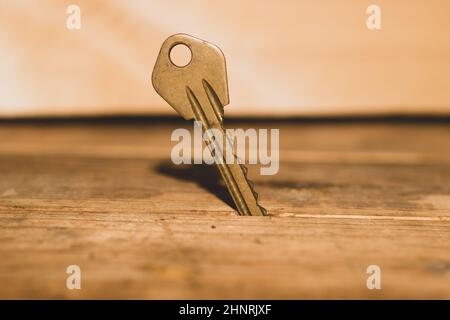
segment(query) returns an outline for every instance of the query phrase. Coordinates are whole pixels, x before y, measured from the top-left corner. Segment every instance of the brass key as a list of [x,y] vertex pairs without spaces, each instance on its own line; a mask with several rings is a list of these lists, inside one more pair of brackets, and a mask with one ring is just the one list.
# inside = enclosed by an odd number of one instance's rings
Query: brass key
[[[223,107],[229,103],[225,57],[217,46],[185,34],[177,34],[166,39],[161,48],[153,71],[152,78],[153,86],[160,96],[180,114],[185,120],[201,121],[203,133],[210,129],[217,129],[221,131],[223,138],[227,140],[223,124]],[[237,158],[233,153],[234,163],[226,163],[226,157],[224,151],[219,155],[223,161],[215,161],[240,215],[267,215],[266,210],[258,204],[258,194],[254,192],[252,183],[247,179],[247,170],[244,165],[239,163]],[[170,58],[172,48],[180,44],[187,46],[191,52],[191,60],[186,66],[180,67],[175,65]],[[224,143],[210,137],[207,142],[211,150],[223,150]]]

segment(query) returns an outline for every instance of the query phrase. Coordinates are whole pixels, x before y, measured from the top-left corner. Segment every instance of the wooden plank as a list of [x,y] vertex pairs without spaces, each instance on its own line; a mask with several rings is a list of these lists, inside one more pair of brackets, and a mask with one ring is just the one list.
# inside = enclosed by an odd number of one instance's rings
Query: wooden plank
[[[225,189],[218,181],[214,168],[205,166],[173,166],[170,161],[170,132],[177,124],[125,124],[106,125],[4,125],[0,130],[0,298],[450,298],[450,166],[448,146],[450,127],[446,124],[330,124],[298,125],[286,123],[270,124],[281,129],[280,173],[274,176],[260,176],[256,167],[249,168],[262,202],[272,215],[267,218],[244,218],[235,216]],[[78,264],[82,270],[82,290],[66,290],[66,269],[69,264]],[[366,268],[372,264],[380,265],[382,272],[382,290],[368,290]]]

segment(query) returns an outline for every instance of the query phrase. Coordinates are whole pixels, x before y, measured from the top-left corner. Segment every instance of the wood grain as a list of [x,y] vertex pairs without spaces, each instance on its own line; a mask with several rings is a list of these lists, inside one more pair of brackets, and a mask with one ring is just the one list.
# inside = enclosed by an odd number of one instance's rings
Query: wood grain
[[[280,173],[274,176],[260,176],[257,167],[250,167],[250,176],[254,181],[262,202],[272,216],[265,218],[235,216],[225,189],[218,180],[214,168],[206,166],[173,166],[170,161],[170,131],[181,124],[177,122],[72,124],[56,123],[50,124],[29,124],[1,125],[0,131],[0,298],[326,298],[450,298],[450,126],[446,123],[363,123],[232,123],[228,126],[258,126],[281,128]],[[66,290],[66,267],[72,264],[80,265],[82,272],[82,290]],[[366,268],[372,264],[380,265],[382,272],[382,290],[368,290]]]

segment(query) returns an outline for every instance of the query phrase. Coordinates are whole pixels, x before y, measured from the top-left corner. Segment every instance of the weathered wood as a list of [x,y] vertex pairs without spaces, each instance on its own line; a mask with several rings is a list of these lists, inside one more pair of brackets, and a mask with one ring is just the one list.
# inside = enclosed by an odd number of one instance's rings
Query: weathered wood
[[[170,163],[170,133],[175,124],[114,124],[109,125],[54,124],[50,125],[3,125],[0,130],[0,298],[450,298],[450,126],[446,124],[320,124],[270,123],[281,130],[280,173],[274,176],[259,176],[255,167],[249,169],[262,202],[272,215],[266,218],[235,216],[225,189],[218,181],[214,167],[190,166],[175,167]],[[71,264],[80,265],[82,272],[82,290],[66,290],[66,267]],[[368,290],[366,268],[372,264],[380,265],[382,272],[382,290]]]

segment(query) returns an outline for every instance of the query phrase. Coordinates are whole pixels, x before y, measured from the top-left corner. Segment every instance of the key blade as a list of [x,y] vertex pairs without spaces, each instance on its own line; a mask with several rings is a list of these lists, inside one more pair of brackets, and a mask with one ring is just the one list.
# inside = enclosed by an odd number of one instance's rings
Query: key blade
[[[184,34],[176,34],[166,39],[161,48],[152,73],[152,83],[154,88],[160,96],[180,114],[184,119],[189,120],[195,118],[194,112],[186,94],[186,89],[189,88],[197,92],[203,91],[205,85],[214,88],[214,91],[222,106],[228,105],[229,101],[225,57],[219,48],[212,44],[197,38]],[[180,44],[185,45],[191,50],[191,60],[186,66],[180,67],[175,65],[170,58],[170,52],[172,48]]]
[[[206,142],[216,160],[215,162],[218,168],[224,182],[236,206],[237,210],[240,215],[257,216],[262,216],[267,215],[267,211],[258,203],[258,194],[255,192],[253,183],[248,178],[247,173],[247,168],[239,162],[237,156],[233,153],[233,149],[231,144],[224,148],[227,142],[231,143],[227,136],[223,127],[221,116],[217,114],[216,110],[223,109],[218,98],[213,89],[208,83],[204,82],[203,84],[209,102],[202,105],[193,91],[187,86],[187,95],[194,113],[196,120],[201,122],[204,132],[208,132],[209,129],[216,129],[220,131],[222,140],[218,140],[207,134]],[[226,162],[227,158],[225,152],[231,152],[234,159],[231,164]]]

